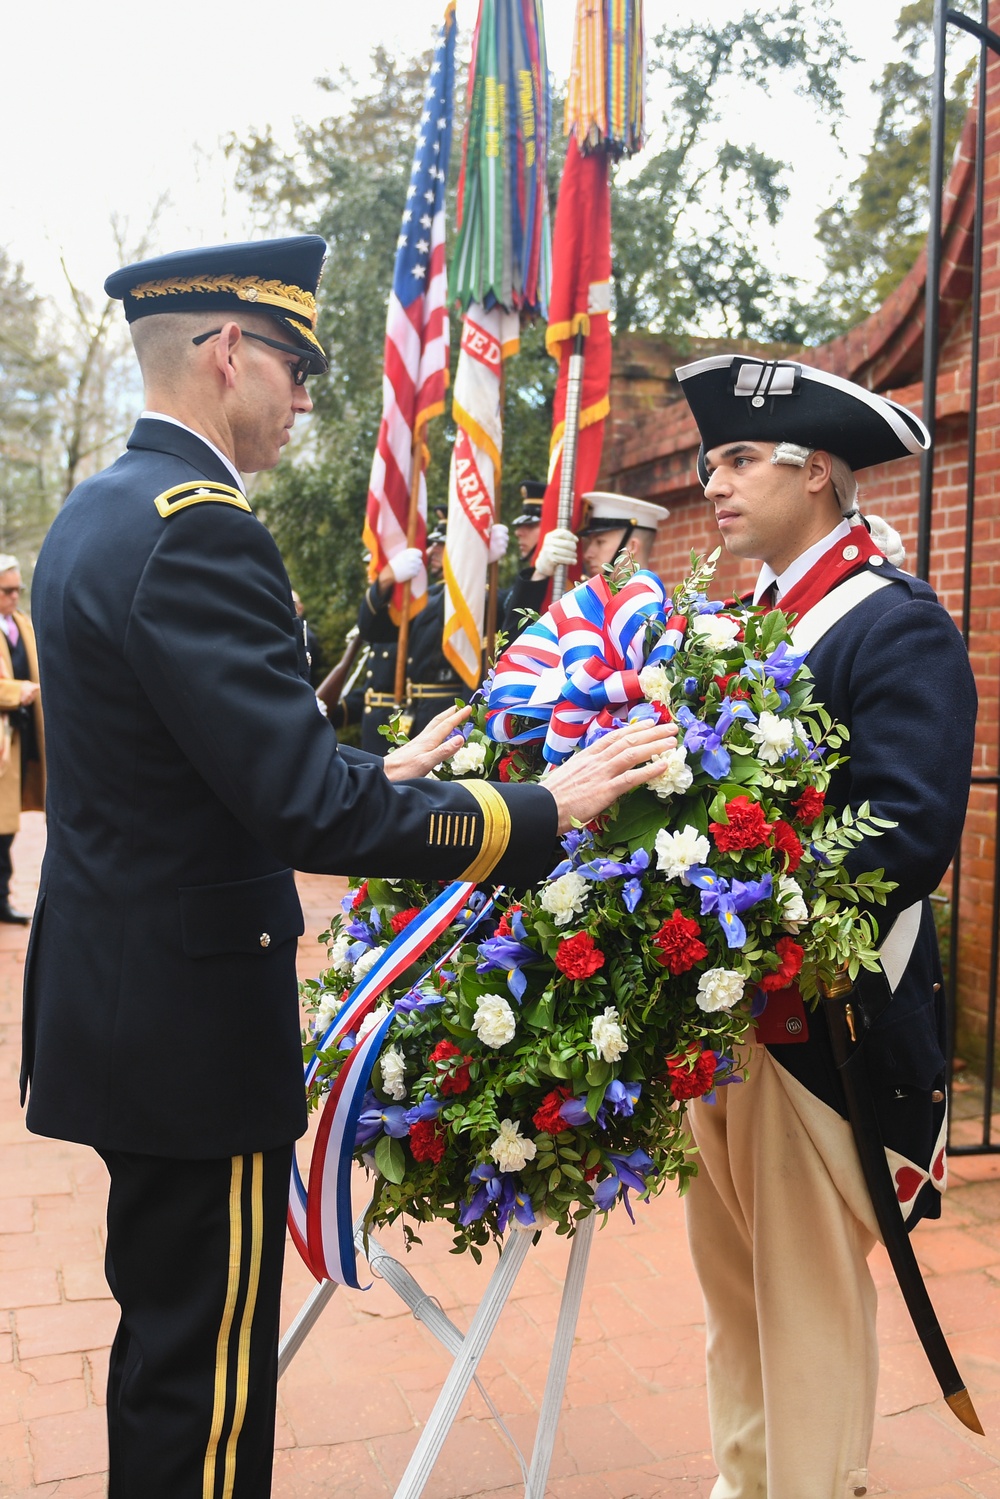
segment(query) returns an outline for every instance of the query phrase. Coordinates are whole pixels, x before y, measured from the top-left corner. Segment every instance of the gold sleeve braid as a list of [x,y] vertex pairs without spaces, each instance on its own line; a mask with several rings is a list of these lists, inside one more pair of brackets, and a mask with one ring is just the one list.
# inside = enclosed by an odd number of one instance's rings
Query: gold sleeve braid
[[480,881],[486,878],[503,856],[510,841],[511,819],[508,806],[498,791],[485,781],[462,781],[462,786],[478,801],[483,817],[483,834],[479,850],[472,862],[458,877],[462,880]]

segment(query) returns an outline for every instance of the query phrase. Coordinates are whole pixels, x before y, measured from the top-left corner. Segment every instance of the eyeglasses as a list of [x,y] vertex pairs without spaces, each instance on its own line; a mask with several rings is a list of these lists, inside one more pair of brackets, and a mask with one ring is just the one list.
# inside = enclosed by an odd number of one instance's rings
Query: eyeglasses
[[19,594],[22,590],[22,585],[12,585],[14,586],[0,587],[0,593],[7,596]]
[[[302,356],[300,347],[292,345],[240,328],[242,335],[283,352],[300,356],[295,365],[289,367],[294,386],[303,387],[307,379],[313,371],[311,359],[307,356]],[[222,332],[221,328],[200,335],[192,339],[192,343],[197,346]]]

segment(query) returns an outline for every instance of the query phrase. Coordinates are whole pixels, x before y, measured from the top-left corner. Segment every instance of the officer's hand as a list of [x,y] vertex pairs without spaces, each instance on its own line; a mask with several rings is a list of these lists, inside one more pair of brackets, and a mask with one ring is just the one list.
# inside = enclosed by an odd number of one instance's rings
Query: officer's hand
[[394,580],[398,585],[410,581],[416,576],[423,564],[423,554],[421,549],[408,547],[398,552],[389,560],[388,565]]
[[577,538],[573,532],[567,529],[557,528],[548,532],[544,538],[534,565],[534,580],[552,577],[559,565],[571,567],[577,563],[578,547]]
[[391,781],[421,778],[455,753],[464,744],[464,736],[455,732],[472,711],[468,706],[448,709],[436,715],[412,741],[389,752],[384,758],[385,773]]
[[559,834],[565,833],[576,823],[587,823],[609,807],[619,796],[656,777],[664,769],[656,758],[676,748],[676,728],[674,724],[644,724],[630,725],[608,734],[587,749],[575,754],[564,764],[548,773],[541,782],[555,798],[557,805]]
[[488,550],[488,562],[492,564],[502,559],[507,551],[509,539],[509,531],[507,526],[497,523],[492,526]]
[[19,685],[20,687],[20,702],[23,707],[32,704],[38,696],[40,688],[38,683],[31,681],[21,681]]

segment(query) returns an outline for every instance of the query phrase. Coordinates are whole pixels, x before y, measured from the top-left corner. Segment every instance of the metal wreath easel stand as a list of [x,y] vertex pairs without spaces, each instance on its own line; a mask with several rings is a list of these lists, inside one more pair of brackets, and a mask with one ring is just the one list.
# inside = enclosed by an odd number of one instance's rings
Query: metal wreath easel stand
[[[466,1334],[462,1333],[403,1266],[370,1235],[365,1243],[362,1217],[354,1225],[355,1250],[365,1255],[373,1274],[380,1275],[454,1358],[452,1366],[395,1494],[395,1499],[418,1499],[456,1417],[536,1235],[535,1230],[514,1225]],[[573,1237],[530,1467],[526,1464],[496,1411],[494,1417],[514,1447],[525,1480],[525,1499],[543,1499],[560,1415],[594,1231],[594,1212],[581,1221]],[[564,443],[560,476],[558,526],[565,528],[571,523],[584,363],[584,335],[577,332],[568,371]],[[323,1280],[311,1292],[279,1346],[278,1376],[279,1380],[337,1288],[337,1282]],[[565,588],[566,567],[559,567],[553,581],[553,599],[560,597]]]
[[[453,1357],[452,1366],[395,1493],[395,1499],[419,1499],[487,1348],[490,1339],[536,1236],[535,1229],[517,1227],[511,1230],[467,1333],[463,1334],[434,1299],[426,1294],[408,1270],[370,1235],[365,1246],[362,1218],[355,1223],[354,1241],[357,1252],[365,1254],[372,1272],[382,1278]],[[515,1448],[525,1482],[525,1499],[544,1499],[592,1242],[596,1215],[592,1213],[581,1222],[573,1238],[530,1466],[526,1466],[519,1450]],[[279,1380],[338,1287],[335,1281],[322,1281],[312,1290],[280,1344],[278,1367]],[[497,1415],[502,1431],[512,1440]]]

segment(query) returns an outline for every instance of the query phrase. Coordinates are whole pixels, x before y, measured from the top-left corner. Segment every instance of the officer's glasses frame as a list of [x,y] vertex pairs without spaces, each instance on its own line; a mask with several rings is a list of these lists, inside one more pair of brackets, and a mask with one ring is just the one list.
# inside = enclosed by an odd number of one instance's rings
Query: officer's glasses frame
[[[300,356],[296,364],[290,367],[293,384],[298,387],[304,386],[307,379],[313,372],[312,362],[308,356],[303,356],[300,348],[245,329],[240,328],[242,336],[255,340],[282,352]],[[192,339],[192,343],[198,346],[222,332],[220,328],[200,335]]]

